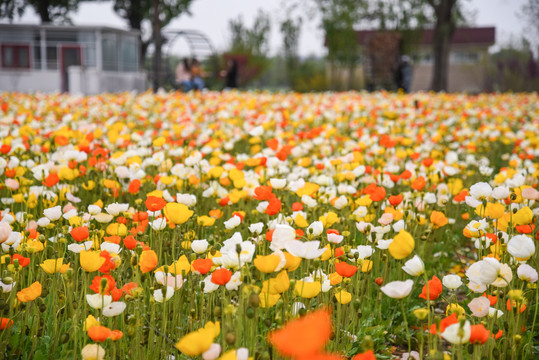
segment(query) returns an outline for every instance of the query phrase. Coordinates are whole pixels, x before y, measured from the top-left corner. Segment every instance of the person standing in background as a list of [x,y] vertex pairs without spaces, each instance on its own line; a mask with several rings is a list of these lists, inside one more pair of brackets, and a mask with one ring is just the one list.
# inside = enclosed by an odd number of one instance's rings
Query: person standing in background
[[225,84],[224,89],[234,89],[238,87],[238,64],[236,60],[234,59],[228,59],[227,62],[227,69],[222,71],[220,74],[225,80]]
[[405,93],[409,93],[411,89],[411,85],[413,72],[410,56],[404,55],[400,59],[399,64],[395,76],[396,84],[398,89],[402,89]]

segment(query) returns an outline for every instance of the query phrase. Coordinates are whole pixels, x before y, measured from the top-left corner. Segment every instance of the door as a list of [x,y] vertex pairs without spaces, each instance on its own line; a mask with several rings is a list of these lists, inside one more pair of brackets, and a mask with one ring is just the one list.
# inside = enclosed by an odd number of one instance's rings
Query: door
[[68,68],[71,66],[78,66],[82,65],[81,48],[75,45],[73,46],[69,45],[69,46],[64,45],[60,47],[60,66],[62,87],[62,92],[69,92],[69,79]]

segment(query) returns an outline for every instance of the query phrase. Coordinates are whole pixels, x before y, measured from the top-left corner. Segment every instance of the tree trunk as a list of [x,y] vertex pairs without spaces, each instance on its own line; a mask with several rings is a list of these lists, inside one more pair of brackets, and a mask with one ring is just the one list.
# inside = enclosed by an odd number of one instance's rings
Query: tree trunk
[[156,93],[160,85],[159,76],[160,78],[161,68],[161,27],[159,15],[159,6],[160,0],[153,0],[152,6],[153,10],[153,26],[154,48],[154,62],[153,64],[154,69],[153,89]]
[[436,21],[433,40],[433,47],[434,63],[431,89],[435,91],[447,91],[448,85],[448,80],[449,60],[451,35],[453,35],[455,24],[453,16],[453,8],[457,0],[442,0],[436,5],[430,2],[433,6],[436,16]]
[[42,25],[43,24],[50,23],[51,21],[49,10],[50,5],[48,0],[40,0],[42,1],[38,1],[35,7],[36,12],[37,12],[40,17]]

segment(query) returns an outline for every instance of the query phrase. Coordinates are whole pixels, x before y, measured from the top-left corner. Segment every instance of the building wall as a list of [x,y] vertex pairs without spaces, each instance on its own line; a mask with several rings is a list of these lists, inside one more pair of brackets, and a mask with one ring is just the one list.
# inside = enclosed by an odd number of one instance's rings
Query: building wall
[[59,71],[35,71],[23,70],[19,71],[13,70],[7,71],[0,71],[0,91],[32,92],[55,92],[60,91],[61,83]]
[[[448,92],[467,92],[472,93],[484,91],[485,81],[485,66],[488,54],[487,47],[469,46],[452,46],[450,55],[448,79]],[[412,91],[428,91],[431,86],[433,66],[434,66],[431,48],[427,47],[421,49],[414,56]],[[468,54],[471,58],[466,58]]]
[[83,70],[81,67],[73,66],[68,69],[69,75],[69,88],[71,93],[76,94],[82,94],[87,95],[105,92],[114,92],[133,91],[142,92],[147,90],[146,77],[145,73],[139,72],[118,72],[98,71],[92,68]]

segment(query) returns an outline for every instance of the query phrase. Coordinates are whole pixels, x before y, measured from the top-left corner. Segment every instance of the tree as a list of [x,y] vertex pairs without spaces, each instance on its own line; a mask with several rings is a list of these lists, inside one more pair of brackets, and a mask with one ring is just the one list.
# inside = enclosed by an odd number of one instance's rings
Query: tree
[[239,81],[241,85],[245,85],[245,83],[256,78],[268,67],[269,39],[271,24],[269,15],[260,9],[251,28],[245,25],[241,16],[229,21],[229,28],[231,35],[228,53],[226,57],[235,59],[239,64],[240,72],[240,77]]
[[299,17],[295,20],[289,17],[281,22],[280,30],[283,37],[283,49],[288,79],[292,80],[291,79],[294,71],[297,65],[299,59],[298,52],[299,37],[302,23],[302,19]]
[[321,26],[325,32],[326,36],[326,43],[328,50],[328,58],[330,65],[330,84],[333,88],[337,87],[338,79],[341,74],[337,69],[342,65],[348,68],[349,72],[347,88],[351,89],[354,77],[353,74],[357,63],[359,59],[359,46],[356,33],[354,28],[363,17],[362,16],[367,6],[367,0],[315,0],[318,11],[321,15]]
[[431,89],[435,91],[446,91],[448,84],[448,78],[450,46],[450,41],[455,29],[457,9],[457,0],[426,0],[432,8],[434,12],[436,21],[435,22],[433,40],[433,47],[434,63]]
[[155,92],[160,85],[159,74],[160,76],[162,38],[161,29],[169,24],[175,18],[184,13],[188,13],[193,0],[114,0],[114,10],[117,14],[128,22],[130,28],[139,31],[143,34],[143,29],[142,25],[145,20],[152,23],[152,32],[150,36],[141,36],[141,60],[145,59],[148,47],[150,43],[154,43],[154,70],[153,85]]
[[32,7],[39,16],[41,20],[41,23],[59,23],[70,22],[68,15],[69,12],[77,10],[80,0],[0,0],[0,18],[8,18],[9,20],[13,20],[15,16],[21,17],[27,7]]
[[532,51],[535,52],[535,56],[539,56],[539,0],[528,0],[522,7],[520,14],[528,25],[529,31],[526,32],[528,41],[530,41],[533,48]]

